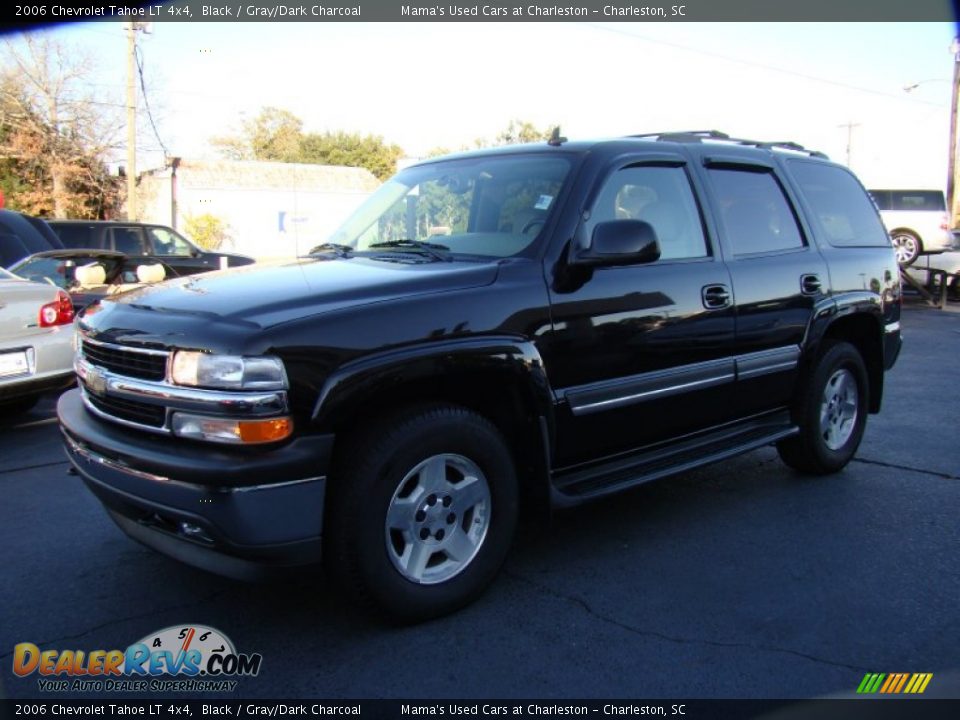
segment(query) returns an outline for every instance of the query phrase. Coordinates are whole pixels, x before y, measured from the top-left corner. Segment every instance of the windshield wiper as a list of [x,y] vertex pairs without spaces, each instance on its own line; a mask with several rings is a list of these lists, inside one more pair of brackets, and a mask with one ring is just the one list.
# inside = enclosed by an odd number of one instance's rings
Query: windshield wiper
[[328,253],[332,253],[341,258],[347,257],[354,252],[355,248],[349,245],[334,243],[323,243],[311,249],[308,254],[310,256],[318,254]]
[[409,250],[418,251],[435,259],[446,261],[450,259],[447,253],[451,248],[441,244],[409,239],[400,239],[398,240],[385,241],[371,244],[369,248],[395,248],[403,250]]

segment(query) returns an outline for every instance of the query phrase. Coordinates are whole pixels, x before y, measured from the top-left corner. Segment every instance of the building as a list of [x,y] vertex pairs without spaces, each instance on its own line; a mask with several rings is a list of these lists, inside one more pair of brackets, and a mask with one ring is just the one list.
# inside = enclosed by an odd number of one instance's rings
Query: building
[[354,209],[381,184],[372,173],[362,168],[273,162],[218,160],[192,160],[175,158],[168,167],[144,173],[140,178],[139,191],[140,220],[170,225],[183,232],[190,216],[212,215],[226,224],[229,238],[221,249],[247,254],[260,259],[294,256],[305,253],[326,239]]

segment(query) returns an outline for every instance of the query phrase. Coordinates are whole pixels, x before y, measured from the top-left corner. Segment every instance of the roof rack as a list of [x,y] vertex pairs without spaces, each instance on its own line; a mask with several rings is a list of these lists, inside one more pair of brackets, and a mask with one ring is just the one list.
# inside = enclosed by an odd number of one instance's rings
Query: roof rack
[[632,138],[654,138],[658,141],[685,143],[712,141],[710,140],[765,149],[780,149],[807,154],[812,157],[824,159],[829,159],[826,154],[815,150],[810,150],[795,142],[789,141],[771,141],[765,142],[740,138],[735,138],[718,130],[695,130],[691,131],[677,131],[631,135],[626,136]]

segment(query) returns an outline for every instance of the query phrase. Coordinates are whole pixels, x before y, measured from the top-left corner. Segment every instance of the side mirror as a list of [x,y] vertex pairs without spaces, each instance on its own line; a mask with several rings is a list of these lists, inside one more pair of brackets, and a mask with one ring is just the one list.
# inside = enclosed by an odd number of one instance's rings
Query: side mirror
[[651,263],[660,258],[660,246],[653,227],[645,221],[630,219],[621,219],[601,222],[593,228],[590,246],[585,248],[573,246],[570,261],[573,265],[596,266],[616,266]]

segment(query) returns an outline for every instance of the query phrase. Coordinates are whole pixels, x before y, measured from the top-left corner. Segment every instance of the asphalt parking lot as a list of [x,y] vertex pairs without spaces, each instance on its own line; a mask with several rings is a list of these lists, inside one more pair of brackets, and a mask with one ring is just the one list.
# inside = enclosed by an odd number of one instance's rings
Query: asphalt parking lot
[[883,413],[871,417],[858,458],[838,477],[804,479],[781,465],[773,448],[634,490],[626,495],[558,516],[549,527],[524,530],[499,579],[480,601],[455,616],[409,628],[383,627],[348,608],[318,577],[251,586],[196,571],[135,544],[116,528],[78,478],[67,474],[51,397],[27,416],[0,427],[0,609],[0,697],[42,697],[36,677],[18,678],[12,672],[13,645],[28,641],[44,649],[119,649],[161,628],[194,622],[220,629],[243,651],[263,654],[260,675],[242,680],[233,697],[288,698],[801,698],[851,695],[867,672],[933,672],[926,696],[960,697],[960,522],[960,442],[960,307],[953,302],[946,312],[910,305],[903,316],[904,350],[888,381]]

